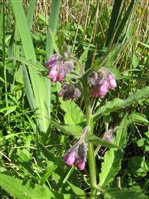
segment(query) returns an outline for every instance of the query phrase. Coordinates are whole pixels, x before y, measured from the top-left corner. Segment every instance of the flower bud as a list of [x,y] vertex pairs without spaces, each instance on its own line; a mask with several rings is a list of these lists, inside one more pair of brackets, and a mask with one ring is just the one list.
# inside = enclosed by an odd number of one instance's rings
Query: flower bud
[[79,89],[73,84],[63,84],[62,87],[61,91],[59,92],[59,96],[64,98],[62,99],[65,100],[71,100],[69,99],[73,100],[77,100],[81,95],[81,93]]

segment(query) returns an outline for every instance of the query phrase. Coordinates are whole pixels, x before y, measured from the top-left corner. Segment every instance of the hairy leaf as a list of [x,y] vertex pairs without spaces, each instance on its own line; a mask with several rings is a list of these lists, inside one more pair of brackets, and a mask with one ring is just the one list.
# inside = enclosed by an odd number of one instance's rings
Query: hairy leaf
[[[101,171],[100,176],[99,174],[100,180],[99,185],[101,186],[105,186],[107,184],[111,182],[118,172],[121,166],[121,162],[123,155],[122,151],[120,150],[116,150],[111,148],[111,149],[106,152],[104,158],[104,162],[102,164]],[[126,144],[127,132],[127,126],[128,120],[127,122],[127,117],[125,116],[120,125],[115,138],[114,143],[122,148],[124,148]]]
[[68,124],[64,125],[63,125],[59,123],[56,121],[51,120],[51,122],[55,127],[61,131],[66,134],[75,136],[76,137],[80,137],[82,133],[83,129],[81,125],[66,125]]
[[148,97],[149,97],[149,86],[144,87],[142,90],[137,90],[136,92],[131,94],[126,100],[121,100],[123,99],[116,98],[113,100],[108,102],[104,105],[101,107],[100,108],[93,116],[94,121],[95,120],[98,119],[103,115],[108,115],[113,112],[131,105],[131,104],[136,103],[140,100],[142,100]]
[[137,199],[147,199],[148,197],[144,195],[141,191],[137,190],[129,189],[118,190],[120,189],[110,189],[106,191],[105,198],[108,199],[112,199],[110,198],[115,199],[127,199],[125,198],[130,199],[134,198]]
[[44,198],[49,198],[54,199],[56,197],[52,191],[46,186],[45,185],[41,186],[36,184],[32,184],[28,182],[27,183],[22,180],[9,175],[10,174],[0,173],[0,186],[8,193],[13,197],[20,199],[27,199]]
[[81,199],[85,198],[85,192],[80,188],[76,186],[69,182],[68,183],[72,189],[73,191],[76,195],[81,197]]
[[65,122],[65,124],[74,125],[81,123],[85,121],[85,118],[82,111],[79,107],[79,106],[76,105],[74,101],[65,101],[61,100],[61,108],[64,110],[65,114],[64,118]]

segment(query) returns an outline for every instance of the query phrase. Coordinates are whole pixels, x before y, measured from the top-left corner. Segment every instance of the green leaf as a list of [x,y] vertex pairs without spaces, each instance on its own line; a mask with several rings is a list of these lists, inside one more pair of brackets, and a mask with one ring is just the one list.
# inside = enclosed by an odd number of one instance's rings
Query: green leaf
[[108,199],[112,199],[110,198],[115,199],[127,199],[125,198],[130,199],[135,199],[133,198],[138,199],[148,199],[148,197],[143,194],[141,190],[139,191],[140,190],[126,189],[121,190],[117,189],[108,189],[110,190],[106,190],[105,198]]
[[65,101],[61,100],[61,108],[64,110],[65,114],[64,118],[65,124],[74,125],[81,123],[85,121],[85,119],[84,115],[82,111],[77,104],[76,105],[74,101]]
[[59,123],[56,121],[51,120],[51,122],[55,127],[61,131],[66,134],[76,136],[74,137],[78,138],[82,135],[83,127],[80,125],[63,125]]
[[[53,35],[56,31],[57,26],[59,17],[59,11],[61,4],[61,0],[56,0],[58,1],[52,1],[51,12],[49,19],[48,31],[47,35],[46,46],[46,52],[47,60],[53,53],[53,49],[52,35]],[[52,33],[52,34],[51,36],[51,31]]]
[[118,0],[115,0],[114,3],[112,11],[111,18],[108,30],[107,38],[106,42],[106,46],[108,46],[110,42],[113,37],[114,33],[114,31],[118,18],[122,2],[122,0],[116,1]]
[[99,174],[100,180],[99,185],[101,186],[105,186],[111,182],[114,178],[120,169],[121,167],[121,161],[123,156],[122,151],[118,150],[116,151],[112,149],[110,149],[110,150],[106,152],[104,158],[104,162],[102,164],[101,171],[100,176]]
[[[100,186],[104,186],[110,183],[114,178],[120,169],[121,167],[121,163],[123,156],[123,154],[121,150],[117,150],[112,148],[105,153],[104,160],[101,167],[101,172],[99,175],[100,180],[99,184]],[[112,143],[118,146],[122,149],[124,149],[127,143],[127,126],[133,122],[137,122],[144,123],[144,117],[141,117],[140,114],[134,113],[126,117],[127,116],[125,116],[117,130],[116,135]],[[107,166],[108,164],[108,168]]]
[[137,113],[133,112],[130,116],[129,114],[128,121],[128,123],[136,122],[139,123],[148,124],[149,122],[146,117],[142,114]]
[[87,142],[92,143],[96,145],[100,145],[105,147],[114,148],[118,148],[118,146],[109,142],[102,139],[94,135],[88,135],[86,139]]
[[43,72],[47,71],[45,67],[39,62],[31,60],[28,60],[24,58],[16,57],[10,57],[6,59],[9,60],[15,60],[21,62],[23,64],[24,64],[29,67],[33,68],[37,75],[39,72]]
[[85,192],[83,190],[69,182],[68,183],[73,191],[76,195],[76,196],[80,196],[82,198],[80,199],[87,198],[85,196]]
[[20,199],[33,199],[37,198],[44,199],[54,198],[56,197],[52,191],[46,186],[45,185],[41,186],[36,184],[32,184],[28,182],[27,183],[22,180],[9,175],[10,174],[0,173],[0,186],[8,193],[13,197]]
[[46,147],[40,143],[38,143],[38,145],[40,149],[40,150],[47,159],[48,161],[53,162],[57,167],[58,165],[58,169],[62,172],[64,172],[62,164],[63,163],[62,158],[56,157],[51,153],[50,153]]
[[112,71],[113,71],[113,64],[117,57],[119,53],[123,48],[122,45],[118,44],[114,44],[116,45],[113,45],[113,47],[108,48],[104,55],[101,58],[97,59],[93,65],[93,70],[98,71],[100,67],[104,67],[103,66],[107,68]]
[[131,1],[127,10],[128,11],[125,11],[123,19],[122,18],[121,22],[115,31],[114,43],[116,43],[119,39],[120,35],[121,35],[126,24],[129,18],[129,16],[130,16],[133,9],[134,4],[135,0],[134,0],[132,1]]
[[[23,72],[25,83],[25,85],[26,91],[30,106],[35,109],[38,115],[37,120],[36,120],[38,124],[39,128],[42,132],[46,132],[48,128],[49,124],[49,120],[45,119],[45,117],[49,117],[50,113],[50,96],[49,91],[50,81],[49,81],[44,77],[40,76],[34,71],[32,67],[29,67],[27,72],[25,66]],[[11,0],[11,2],[16,23],[20,36],[22,44],[24,56],[25,56],[27,60],[31,60],[36,61],[35,49],[34,48],[31,36],[30,28],[28,22],[31,21],[32,16],[28,17],[28,21],[24,11],[22,2],[20,1],[15,1]],[[33,5],[32,3],[32,7],[33,9]]]
[[147,174],[149,170],[149,165],[148,167],[147,163],[145,159],[145,156],[141,157],[142,156],[133,156],[135,157],[131,157],[130,160],[129,160],[127,165],[129,173],[132,173],[130,174],[136,177],[143,177],[147,176]]
[[56,169],[57,168],[57,164],[56,166],[53,162],[51,166],[50,164],[50,167],[49,167],[44,175],[41,180],[40,184],[42,185],[47,181],[45,180],[49,180],[48,179],[53,173]]
[[34,11],[36,7],[36,0],[30,0],[29,2],[29,6],[27,12],[27,17],[28,25],[30,28],[31,29],[32,28],[32,24],[34,13]]
[[17,106],[11,106],[7,107],[0,109],[0,113],[4,113],[6,110],[5,116],[11,113],[16,110]]
[[122,109],[128,106],[129,106],[134,103],[138,103],[140,99],[141,100],[142,100],[148,97],[149,97],[149,86],[145,86],[147,87],[142,88],[142,90],[138,90],[130,95],[129,96],[126,100],[121,100],[123,99],[116,98],[113,100],[108,102],[104,105],[101,107],[100,108],[93,116],[94,121],[95,120],[98,119],[103,115],[109,115],[111,113],[120,109]]
[[[112,148],[106,152],[104,158],[104,162],[102,164],[101,169],[101,173],[99,175],[100,180],[99,184],[100,186],[104,186],[111,182],[114,178],[118,172],[121,167],[121,163],[123,156],[123,154],[121,150],[112,149]],[[127,117],[125,116],[121,123],[117,132],[115,138],[113,142],[114,143],[118,146],[119,146],[123,149],[124,148],[126,144],[127,132],[127,126],[128,120],[127,122]]]

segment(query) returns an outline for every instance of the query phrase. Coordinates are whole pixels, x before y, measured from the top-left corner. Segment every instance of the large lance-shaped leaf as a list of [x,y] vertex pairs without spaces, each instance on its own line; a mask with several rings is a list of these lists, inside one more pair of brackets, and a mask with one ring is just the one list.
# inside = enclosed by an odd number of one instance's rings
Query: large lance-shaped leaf
[[104,105],[101,107],[100,108],[93,116],[94,121],[95,120],[98,119],[103,115],[108,115],[113,112],[131,105],[131,104],[136,103],[140,100],[142,100],[148,97],[149,97],[149,86],[144,87],[142,90],[137,90],[136,92],[131,94],[126,100],[121,100],[123,99],[116,98],[113,100],[108,102]]
[[64,118],[65,122],[65,124],[74,125],[79,124],[85,121],[85,119],[84,115],[82,111],[77,104],[76,105],[74,101],[65,101],[61,100],[61,108],[64,110],[65,114]]
[[19,179],[4,173],[0,173],[0,185],[6,192],[10,194],[10,196],[20,199],[27,199],[44,198],[46,199],[51,198],[56,198],[56,195],[46,186],[45,185],[41,186],[36,184],[32,184],[32,185],[28,182],[26,183],[22,181],[24,180]]
[[[119,170],[121,165],[121,161],[123,156],[123,154],[121,150],[115,150],[111,148],[111,149],[106,152],[104,158],[104,162],[102,163],[101,172],[99,175],[100,180],[99,184],[100,186],[104,186],[113,180],[113,179]],[[120,125],[115,138],[116,140],[118,137],[118,141],[116,141],[116,144],[122,148],[123,148],[122,145],[123,147],[126,143],[127,131],[127,117],[125,117],[122,121]]]
[[132,198],[139,199],[148,199],[148,196],[145,196],[141,190],[137,190],[136,188],[136,191],[134,187],[134,189],[130,188],[132,189],[125,189],[121,190],[116,188],[114,189],[112,189],[106,190],[105,197],[107,199],[127,199],[125,198],[130,199],[134,199]]
[[67,125],[69,124],[63,125],[61,124],[56,121],[52,120],[51,121],[51,122],[54,126],[56,128],[65,134],[69,135],[73,135],[74,137],[78,138],[82,135],[84,123],[83,123],[79,125]]
[[[104,162],[102,163],[101,172],[99,175],[100,180],[99,184],[100,186],[104,186],[111,182],[117,174],[121,167],[121,162],[123,157],[123,153],[122,150],[117,150],[112,148],[106,152],[104,158]],[[120,125],[117,132],[114,140],[113,143],[114,144],[118,146],[122,149],[124,149],[127,143],[127,126],[133,122],[146,123],[148,123],[148,120],[139,114],[137,113],[133,113],[127,117],[125,116]]]

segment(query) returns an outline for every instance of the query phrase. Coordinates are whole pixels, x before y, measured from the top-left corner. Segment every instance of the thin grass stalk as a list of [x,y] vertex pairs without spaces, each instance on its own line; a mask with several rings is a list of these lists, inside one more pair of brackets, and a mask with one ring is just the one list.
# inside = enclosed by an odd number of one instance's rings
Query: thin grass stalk
[[2,50],[3,48],[2,55],[2,60],[3,66],[4,72],[3,70],[4,75],[5,89],[5,97],[6,107],[8,107],[8,103],[7,90],[7,80],[6,65],[5,60],[6,56],[5,49],[5,0],[3,0],[2,9],[1,8],[2,12],[2,19],[1,17],[2,21]]
[[35,0],[30,0],[29,2],[29,6],[27,12],[27,19],[29,28],[31,29],[33,20],[34,12],[37,1]]
[[[59,16],[59,12],[61,4],[61,0],[56,0],[58,1],[53,1],[52,4],[51,9],[51,13],[49,17],[49,20],[48,29],[46,43],[46,56],[48,60],[49,58],[53,53],[53,48],[51,32],[55,34],[56,33],[56,29],[58,24]],[[45,89],[47,93],[46,98],[47,99],[45,99],[47,103],[46,104],[47,110],[48,108],[48,114],[49,112],[48,116],[50,119],[51,105],[51,83],[48,78],[46,79],[45,80]]]
[[52,2],[51,13],[49,19],[48,30],[47,34],[46,47],[46,56],[48,60],[49,58],[53,53],[52,39],[51,32],[54,33],[56,32],[57,25],[58,23],[59,15],[59,11],[61,4],[61,0],[56,0],[58,1],[53,0]]
[[112,39],[114,32],[115,26],[117,22],[119,14],[120,9],[122,2],[122,0],[115,0],[114,3],[112,11],[111,18],[108,30],[107,38],[106,43],[106,45],[107,47]]

